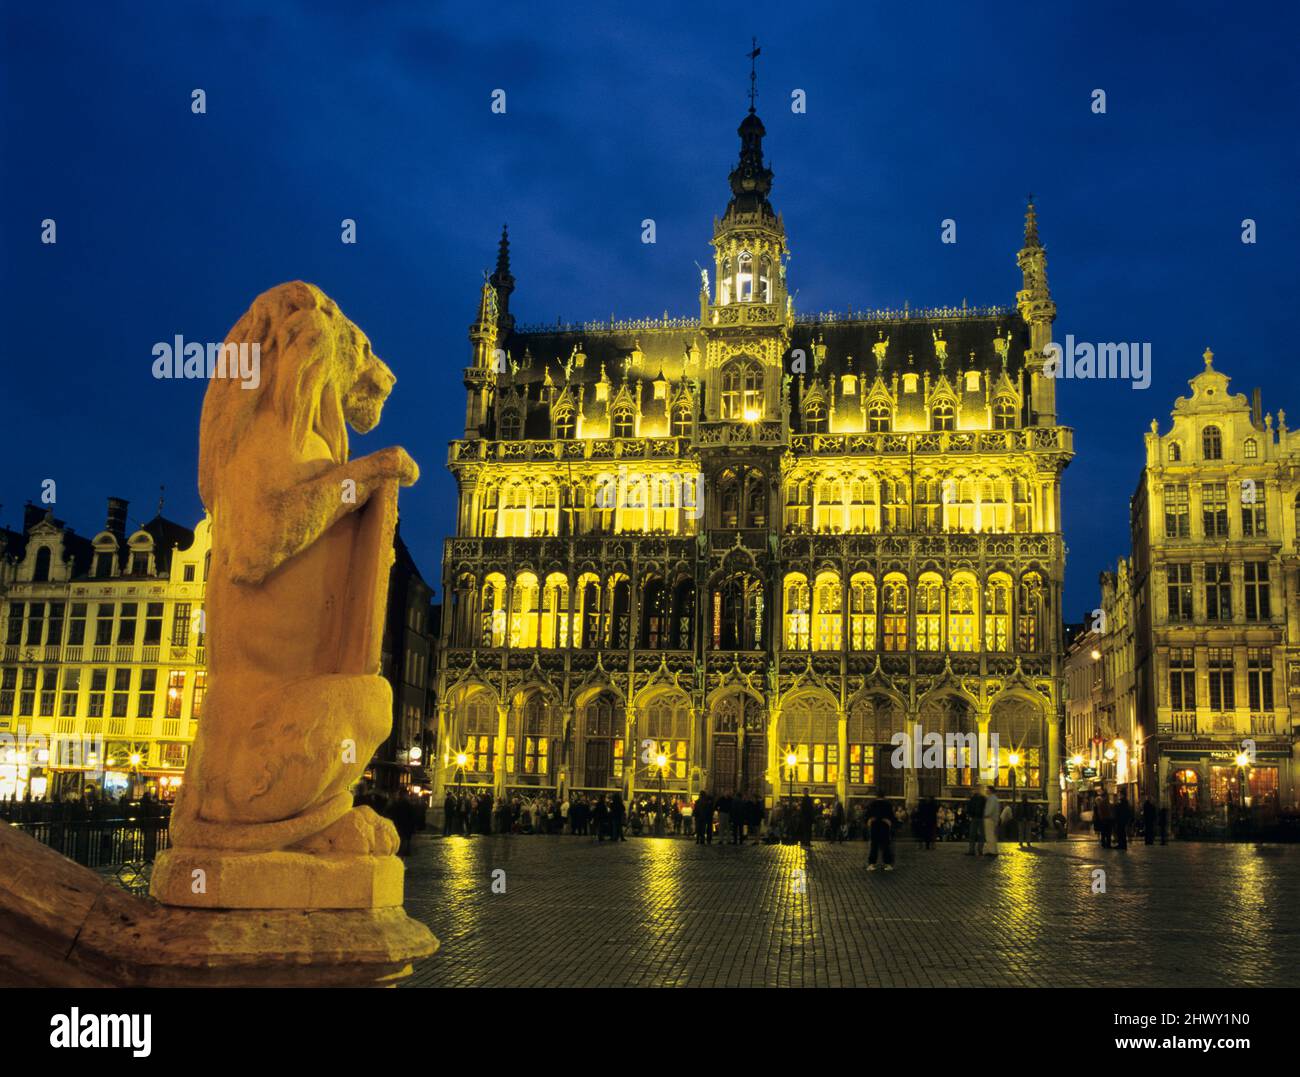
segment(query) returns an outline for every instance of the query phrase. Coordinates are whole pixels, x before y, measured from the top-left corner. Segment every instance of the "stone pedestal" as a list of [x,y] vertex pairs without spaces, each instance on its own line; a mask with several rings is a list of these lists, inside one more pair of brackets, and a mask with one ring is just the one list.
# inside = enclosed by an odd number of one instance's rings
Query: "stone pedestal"
[[434,954],[439,943],[424,925],[407,917],[400,905],[400,861],[397,879],[399,903],[380,908],[299,908],[226,910],[167,906],[130,895],[93,872],[70,861],[12,827],[0,826],[0,986],[114,987],[321,986],[390,986],[410,973],[414,961]]
[[397,856],[334,856],[284,851],[254,853],[186,848],[168,850],[159,855],[151,880],[150,895],[165,905],[209,909],[377,909],[403,906],[404,865]]

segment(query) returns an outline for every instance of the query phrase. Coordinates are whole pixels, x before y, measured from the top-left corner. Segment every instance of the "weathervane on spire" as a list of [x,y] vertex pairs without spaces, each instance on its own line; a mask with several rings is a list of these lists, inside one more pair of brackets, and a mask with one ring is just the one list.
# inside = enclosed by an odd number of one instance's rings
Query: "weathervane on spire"
[[757,46],[756,37],[752,39],[752,50],[748,55],[751,60],[751,70],[750,79],[751,83],[750,94],[750,106],[749,111],[752,115],[755,111],[756,87],[756,59],[762,50]]

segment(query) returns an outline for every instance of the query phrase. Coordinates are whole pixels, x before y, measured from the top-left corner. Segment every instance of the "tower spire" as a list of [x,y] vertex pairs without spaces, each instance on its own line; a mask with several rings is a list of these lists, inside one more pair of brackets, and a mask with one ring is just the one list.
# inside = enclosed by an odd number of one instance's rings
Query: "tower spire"
[[1024,240],[1025,249],[1037,248],[1041,247],[1038,234],[1036,211],[1033,200],[1032,192],[1028,197],[1027,211],[1025,219]]
[[762,51],[757,45],[756,36],[752,39],[752,47],[751,51],[748,55],[751,60],[750,85],[750,90],[749,94],[750,100],[749,111],[750,115],[755,113],[756,90],[756,60]]
[[515,288],[515,280],[510,269],[508,225],[503,224],[495,270],[488,280],[497,293],[498,305],[498,325],[503,338],[512,332],[515,322],[509,311],[509,299]]

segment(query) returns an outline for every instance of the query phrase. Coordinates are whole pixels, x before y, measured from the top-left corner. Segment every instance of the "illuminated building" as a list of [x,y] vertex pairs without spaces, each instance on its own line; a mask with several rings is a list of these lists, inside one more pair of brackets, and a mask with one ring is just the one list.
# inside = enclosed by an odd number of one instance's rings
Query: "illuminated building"
[[[210,545],[210,518],[190,530],[160,515],[128,532],[126,500],[110,497],[105,527],[88,540],[39,507],[27,505],[22,532],[0,529],[0,629],[4,638],[0,669],[0,798],[80,796],[88,786],[112,796],[148,790],[168,800],[181,782],[207,689],[203,603]],[[381,669],[394,688],[394,730],[377,751],[370,770],[374,783],[387,793],[403,790],[422,782],[421,760],[430,747],[426,736],[430,655],[437,641],[429,590],[401,538],[396,537]]]
[[713,282],[702,272],[698,317],[531,327],[517,326],[508,306],[515,288],[506,236],[471,325],[465,430],[450,446],[449,466],[458,483],[458,533],[445,542],[437,781],[512,790],[656,792],[659,751],[670,759],[665,787],[674,792],[745,790],[772,799],[788,787],[851,801],[869,795],[965,797],[979,777],[965,748],[932,769],[900,770],[890,765],[891,738],[918,723],[927,733],[998,734],[997,783],[1058,803],[1063,551],[1058,480],[1072,453],[1071,431],[1057,423],[1053,379],[1042,372],[1054,314],[1032,203],[1018,260],[1023,282],[1012,306],[812,315],[796,312],[789,292],[786,225],[768,201],[773,177],[763,158],[764,127],[752,108],[739,127],[741,146],[726,212],[713,226]]
[[[1300,521],[1300,435],[1287,430],[1284,413],[1263,415],[1259,400],[1228,392],[1229,378],[1214,368],[1212,352],[1205,350],[1203,371],[1190,381],[1191,396],[1177,398],[1167,434],[1154,421],[1145,439],[1146,462],[1131,506],[1136,682],[1145,743],[1144,791],[1163,798],[1178,811],[1221,811],[1242,801],[1266,809],[1294,805],[1294,724],[1300,713],[1300,615],[1297,532]],[[1236,758],[1248,746],[1253,752],[1252,764],[1242,769]]]
[[1093,793],[1103,787],[1113,800],[1124,791],[1133,805],[1139,803],[1139,783],[1143,743],[1137,718],[1131,564],[1127,559],[1120,559],[1116,571],[1101,573],[1101,602],[1070,642],[1065,661],[1065,774],[1071,819],[1081,810],[1090,810]]
[[158,516],[128,532],[126,500],[110,497],[105,527],[89,541],[37,506],[27,506],[22,532],[2,531],[0,626],[5,635],[0,669],[0,797],[80,795],[87,786],[115,796],[132,790],[169,797],[180,783],[206,691],[203,601],[211,533],[207,519],[192,530]]

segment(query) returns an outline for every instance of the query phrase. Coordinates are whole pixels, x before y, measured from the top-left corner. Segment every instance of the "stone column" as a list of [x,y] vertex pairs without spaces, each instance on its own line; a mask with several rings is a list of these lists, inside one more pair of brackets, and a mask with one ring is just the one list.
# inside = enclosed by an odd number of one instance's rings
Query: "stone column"
[[493,797],[495,801],[504,796],[507,769],[506,752],[509,714],[511,709],[509,704],[499,703],[497,708],[498,712],[497,746],[493,758]]

